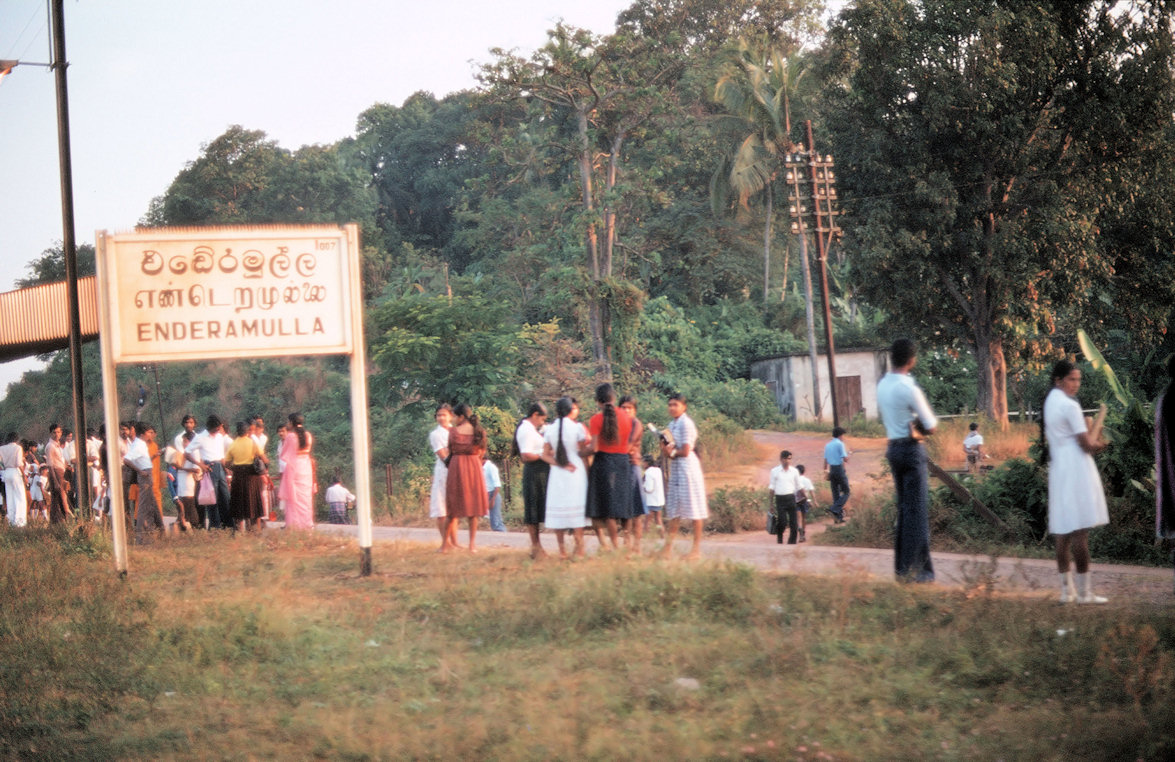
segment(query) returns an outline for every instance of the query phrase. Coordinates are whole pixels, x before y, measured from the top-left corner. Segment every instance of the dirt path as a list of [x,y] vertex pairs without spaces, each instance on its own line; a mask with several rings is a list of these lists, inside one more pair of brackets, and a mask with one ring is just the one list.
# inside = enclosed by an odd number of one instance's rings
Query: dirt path
[[[715,537],[708,555],[737,558],[763,568],[794,573],[862,573],[883,578],[892,575],[893,551],[888,549],[835,547],[808,544],[781,550],[772,537],[758,531]],[[804,464],[817,489],[818,504],[825,507],[830,501],[830,489],[822,477],[823,449],[829,438],[823,433],[752,430],[756,451],[740,468],[706,474],[708,489],[743,486],[766,488],[771,470],[777,464],[779,451],[786,448],[793,453],[793,464]],[[1050,597],[1057,582],[1053,560],[985,557],[936,552],[932,554],[939,583],[959,587],[975,587],[986,584],[1004,592],[1029,593]],[[1130,601],[1169,605],[1172,601],[1172,569],[1109,564],[1094,564],[1096,589],[1116,601]],[[854,500],[893,490],[892,481],[883,469],[886,439],[844,437],[851,454],[847,469],[853,496],[846,508],[851,517]],[[829,524],[830,518],[824,513],[807,524],[808,537],[819,535]],[[931,489],[938,485],[932,478]]]
[[[827,494],[827,483],[822,484],[823,450],[830,437],[826,434],[811,432],[780,432],[764,430],[751,430],[750,434],[754,440],[756,449],[753,457],[747,457],[746,463],[734,469],[706,473],[707,488],[742,486],[766,486],[772,468],[779,464],[778,453],[786,448],[793,453],[792,464],[806,466],[808,476]],[[886,441],[878,438],[859,438],[846,436],[844,440],[851,454],[847,468],[853,490],[856,491],[858,482],[863,482],[862,489],[867,492],[876,487],[874,483],[889,484],[882,472]]]
[[[893,580],[893,551],[886,549],[821,546],[812,544],[776,545],[775,538],[761,531],[734,535],[707,536],[702,546],[703,557],[719,562],[728,561],[747,564],[771,574],[841,576],[885,582]],[[1055,605],[1056,572],[1052,560],[1005,558],[949,553],[933,553],[937,586],[964,590],[971,594],[1009,595],[1036,598],[1049,605]],[[1096,564],[1092,567],[1097,592],[1110,597],[1110,606],[1154,605],[1166,608],[1173,605],[1171,569]],[[373,528],[375,570],[378,574],[383,543],[404,543],[432,547],[436,544],[436,529],[377,526]],[[512,531],[499,533],[483,531],[476,535],[479,551],[525,553],[530,543],[525,532]],[[358,526],[318,524],[315,531],[357,537]],[[593,536],[586,537],[588,556],[594,558],[599,549]],[[554,542],[548,531],[541,538],[549,553],[554,551]],[[676,542],[677,553],[685,553],[690,543],[684,537]],[[650,539],[646,546],[649,559],[661,541]],[[1084,607],[1073,606],[1068,610],[1077,617]]]
[[[825,546],[817,544],[777,545],[774,537],[763,532],[746,532],[737,534],[708,536],[702,546],[705,558],[746,563],[768,572],[801,575],[846,575],[885,581],[893,579],[893,551],[889,549]],[[1047,602],[1054,601],[1057,576],[1052,559],[1031,559],[934,552],[937,585],[974,592],[988,590],[997,595],[1028,596]],[[828,504],[831,492],[822,476],[823,448],[829,436],[819,433],[752,430],[755,449],[737,469],[705,472],[708,489],[743,486],[766,489],[770,471],[777,463],[780,449],[792,450],[796,464],[804,464],[817,487],[817,499],[822,506]],[[1093,564],[1096,591],[1111,598],[1111,605],[1172,605],[1172,569],[1111,564]],[[845,437],[851,454],[848,470],[853,497],[847,507],[851,518],[853,503],[878,491],[893,491],[891,478],[883,472],[885,439]],[[435,528],[375,526],[373,539],[378,543],[435,544]],[[514,531],[499,533],[484,531],[478,532],[478,547],[491,552],[522,552],[530,545],[526,533]],[[357,537],[357,527],[319,524],[317,530]],[[808,524],[809,538],[823,531],[829,520],[826,513]],[[549,532],[543,532],[543,542],[550,552],[553,542]],[[588,537],[588,553],[596,552],[594,537]],[[677,541],[680,553],[687,547],[685,539]],[[646,553],[660,543],[652,540]],[[1085,607],[1072,607],[1075,615]]]
[[[817,488],[817,505],[826,506],[831,502],[831,491],[822,473],[824,445],[830,440],[828,434],[812,432],[780,432],[765,430],[751,430],[756,449],[754,455],[745,459],[745,463],[736,468],[706,473],[707,490],[744,486],[766,488],[772,470],[779,462],[779,451],[786,449],[793,453],[792,464],[805,466],[807,475]],[[892,489],[892,483],[883,470],[886,440],[882,438],[862,438],[845,436],[844,440],[851,454],[847,467],[853,497],[846,508],[851,515],[855,498],[866,498],[878,490]],[[808,536],[822,532],[828,520],[826,513],[808,523]]]

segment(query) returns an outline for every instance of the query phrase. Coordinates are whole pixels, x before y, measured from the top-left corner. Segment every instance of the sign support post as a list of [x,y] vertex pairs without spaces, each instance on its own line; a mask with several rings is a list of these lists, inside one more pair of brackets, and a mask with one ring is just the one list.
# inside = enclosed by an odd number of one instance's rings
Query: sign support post
[[372,575],[372,552],[373,538],[371,494],[370,460],[369,405],[367,393],[367,371],[365,357],[364,318],[362,307],[362,284],[357,259],[359,249],[358,228],[353,224],[346,227],[349,246],[356,254],[355,266],[350,269],[350,286],[353,306],[350,311],[351,331],[355,344],[350,356],[351,404],[356,487],[358,502],[356,517],[358,525],[360,550],[360,575],[366,577]]
[[97,303],[99,314],[99,337],[101,349],[100,356],[106,438],[107,493],[110,504],[110,516],[115,567],[120,577],[125,578],[128,573],[126,523],[126,508],[123,498],[125,493],[122,481],[122,462],[119,445],[119,419],[116,368],[113,358],[107,348],[107,337],[111,335],[111,311],[115,308],[101,296],[108,292],[107,273],[101,265],[105,240],[104,230],[97,233]]

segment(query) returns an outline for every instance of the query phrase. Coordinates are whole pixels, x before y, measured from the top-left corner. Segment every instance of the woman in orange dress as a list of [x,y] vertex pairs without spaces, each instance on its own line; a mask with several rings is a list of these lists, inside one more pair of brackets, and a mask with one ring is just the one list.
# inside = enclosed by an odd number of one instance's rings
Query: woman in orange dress
[[450,456],[446,484],[446,501],[449,537],[455,537],[460,517],[468,518],[469,526],[469,550],[475,553],[475,541],[478,518],[488,515],[489,507],[480,458],[486,447],[486,435],[480,424],[478,417],[467,404],[461,403],[454,407],[452,425],[449,435],[449,448]]

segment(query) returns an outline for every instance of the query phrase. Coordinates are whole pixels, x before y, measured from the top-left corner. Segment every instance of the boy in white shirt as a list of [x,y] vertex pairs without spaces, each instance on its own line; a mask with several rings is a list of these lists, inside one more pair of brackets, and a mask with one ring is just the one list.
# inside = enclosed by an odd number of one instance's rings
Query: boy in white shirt
[[809,508],[816,507],[814,483],[805,475],[805,466],[801,464],[796,466],[799,475],[799,484],[800,488],[797,494],[797,501],[796,505],[799,522],[799,542],[806,542],[806,520]]
[[495,464],[483,453],[483,475],[488,495],[488,502],[490,507],[489,518],[491,530],[497,532],[505,532],[506,528],[502,518],[502,505],[500,472]]
[[963,445],[968,466],[968,471],[972,474],[978,473],[979,467],[979,461],[986,456],[982,452],[982,447],[984,443],[984,439],[978,430],[978,423],[972,422],[969,428],[969,433],[963,441]]
[[654,524],[662,535],[664,534],[664,526],[662,517],[665,501],[665,493],[663,472],[656,464],[651,455],[644,455],[642,460],[645,467],[642,483],[642,487],[645,506],[644,529],[647,532],[650,523]]

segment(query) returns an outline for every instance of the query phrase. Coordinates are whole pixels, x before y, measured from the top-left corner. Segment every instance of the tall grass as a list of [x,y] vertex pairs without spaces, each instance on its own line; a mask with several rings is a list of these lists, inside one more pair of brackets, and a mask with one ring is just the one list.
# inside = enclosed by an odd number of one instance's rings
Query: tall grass
[[698,453],[703,462],[704,468],[708,470],[723,470],[731,468],[742,463],[748,451],[754,452],[753,439],[745,429],[724,416],[713,416],[699,421],[699,446]]
[[1038,600],[1003,599],[854,579],[760,575],[740,566],[613,559],[535,563],[515,551],[445,557],[408,545],[377,545],[374,576],[358,578],[356,546],[328,536],[296,536],[274,531],[256,535],[183,537],[133,551],[130,578],[119,583],[108,560],[66,549],[62,536],[41,532],[3,540],[0,622],[4,655],[0,757],[25,759],[96,758],[243,759],[252,758],[459,759],[1166,759],[1174,753],[1175,624],[1165,610],[1059,606]]
[[928,456],[942,467],[948,469],[962,469],[966,467],[966,459],[962,444],[969,431],[969,424],[976,421],[980,426],[979,430],[984,438],[983,452],[991,458],[988,464],[992,465],[1014,457],[1025,458],[1032,443],[1039,438],[1039,426],[1034,423],[1011,422],[1007,430],[1003,431],[994,423],[981,417],[973,418],[954,418],[940,421],[935,433],[926,442]]

